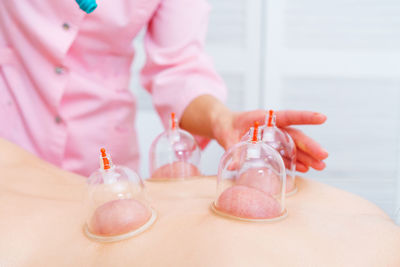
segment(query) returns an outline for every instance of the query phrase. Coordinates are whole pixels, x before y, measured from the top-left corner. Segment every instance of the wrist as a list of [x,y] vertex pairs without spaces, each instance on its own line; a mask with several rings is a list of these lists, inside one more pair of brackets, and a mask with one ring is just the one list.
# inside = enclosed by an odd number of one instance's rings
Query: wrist
[[232,127],[234,116],[234,112],[233,112],[226,106],[222,103],[220,101],[218,105],[214,105],[212,110],[210,113],[210,121],[212,132],[212,138],[214,139],[221,145],[225,148],[226,147],[224,135],[226,138],[230,127]]
[[200,135],[212,139],[217,139],[219,135],[217,134],[219,128],[226,125],[226,121],[229,121],[232,113],[220,100],[211,95],[201,95],[193,100],[184,111],[180,122],[180,126],[184,129],[194,134]]

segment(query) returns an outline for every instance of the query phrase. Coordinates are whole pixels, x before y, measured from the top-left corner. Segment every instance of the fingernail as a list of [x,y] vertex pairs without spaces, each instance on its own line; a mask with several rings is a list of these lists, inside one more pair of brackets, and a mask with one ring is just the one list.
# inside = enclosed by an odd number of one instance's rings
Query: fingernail
[[319,120],[323,120],[324,122],[327,118],[327,116],[323,114],[319,113],[314,113],[315,115],[318,119]]
[[318,163],[319,170],[320,168],[321,170],[325,168],[326,166],[326,164],[322,161]]

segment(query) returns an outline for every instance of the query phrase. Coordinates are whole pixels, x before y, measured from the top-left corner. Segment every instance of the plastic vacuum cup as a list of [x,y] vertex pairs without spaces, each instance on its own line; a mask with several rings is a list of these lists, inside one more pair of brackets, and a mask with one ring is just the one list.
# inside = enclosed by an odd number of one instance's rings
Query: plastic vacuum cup
[[101,149],[100,164],[100,168],[91,175],[87,180],[88,186],[88,191],[85,201],[85,205],[87,212],[87,216],[85,228],[85,232],[88,237],[101,242],[110,242],[122,240],[136,235],[144,231],[152,225],[156,218],[156,213],[152,208],[147,200],[145,188],[144,184],[140,177],[132,170],[126,167],[113,164],[109,155],[105,153],[105,149]]
[[200,150],[194,138],[190,133],[179,128],[176,121],[174,112],[171,115],[170,127],[164,132],[159,135],[153,142],[150,149],[149,159],[150,167],[150,180],[157,180],[162,181],[188,178],[200,175],[199,166],[201,154]]
[[213,211],[220,215],[231,218],[248,221],[275,221],[284,218],[287,214],[285,206],[286,176],[284,163],[279,153],[275,149],[259,140],[261,136],[257,122],[250,132],[252,137],[251,140],[241,142],[235,145],[222,156],[219,167],[217,181],[217,194],[212,206]]

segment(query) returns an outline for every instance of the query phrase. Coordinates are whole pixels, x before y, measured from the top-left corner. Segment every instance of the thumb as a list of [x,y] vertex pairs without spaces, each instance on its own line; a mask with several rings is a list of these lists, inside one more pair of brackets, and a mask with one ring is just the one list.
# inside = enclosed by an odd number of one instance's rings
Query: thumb
[[234,134],[235,133],[227,133],[227,134],[223,136],[223,137],[219,139],[221,140],[217,140],[219,144],[223,147],[225,151],[227,150],[240,141],[240,137],[239,136]]

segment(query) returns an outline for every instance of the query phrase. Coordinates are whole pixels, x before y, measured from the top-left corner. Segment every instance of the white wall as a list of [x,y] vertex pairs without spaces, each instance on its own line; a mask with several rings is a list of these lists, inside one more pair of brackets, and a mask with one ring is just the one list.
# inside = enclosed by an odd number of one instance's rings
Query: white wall
[[[393,217],[396,207],[400,207],[400,156],[400,15],[400,2],[396,0],[267,0],[211,0],[212,9],[208,36],[207,50],[214,59],[216,67],[228,85],[229,91],[228,106],[236,110],[245,110],[258,108],[299,109],[316,110],[328,115],[328,122],[323,127],[301,127],[304,131],[319,141],[330,152],[326,172],[310,172],[306,176],[358,194],[376,203]],[[145,122],[160,122],[152,107],[150,96],[139,86],[137,73],[144,60],[143,53],[139,52],[133,70],[131,87],[138,96],[139,109],[137,121],[142,157],[141,171],[144,177],[148,176],[148,152],[151,141],[163,130],[160,123],[149,125]],[[202,169],[206,174],[216,174],[218,159],[224,151],[212,142],[203,154]],[[140,37],[135,43],[140,51]]]
[[399,205],[400,121],[400,19],[400,2],[396,0],[338,0],[334,1],[306,0],[269,0],[264,8],[265,42],[264,73],[265,101],[284,109],[307,109],[320,111],[328,115],[328,122],[322,127],[302,127],[325,146],[330,153],[326,169],[323,173],[311,172],[307,176],[360,195],[374,202],[392,216]]

